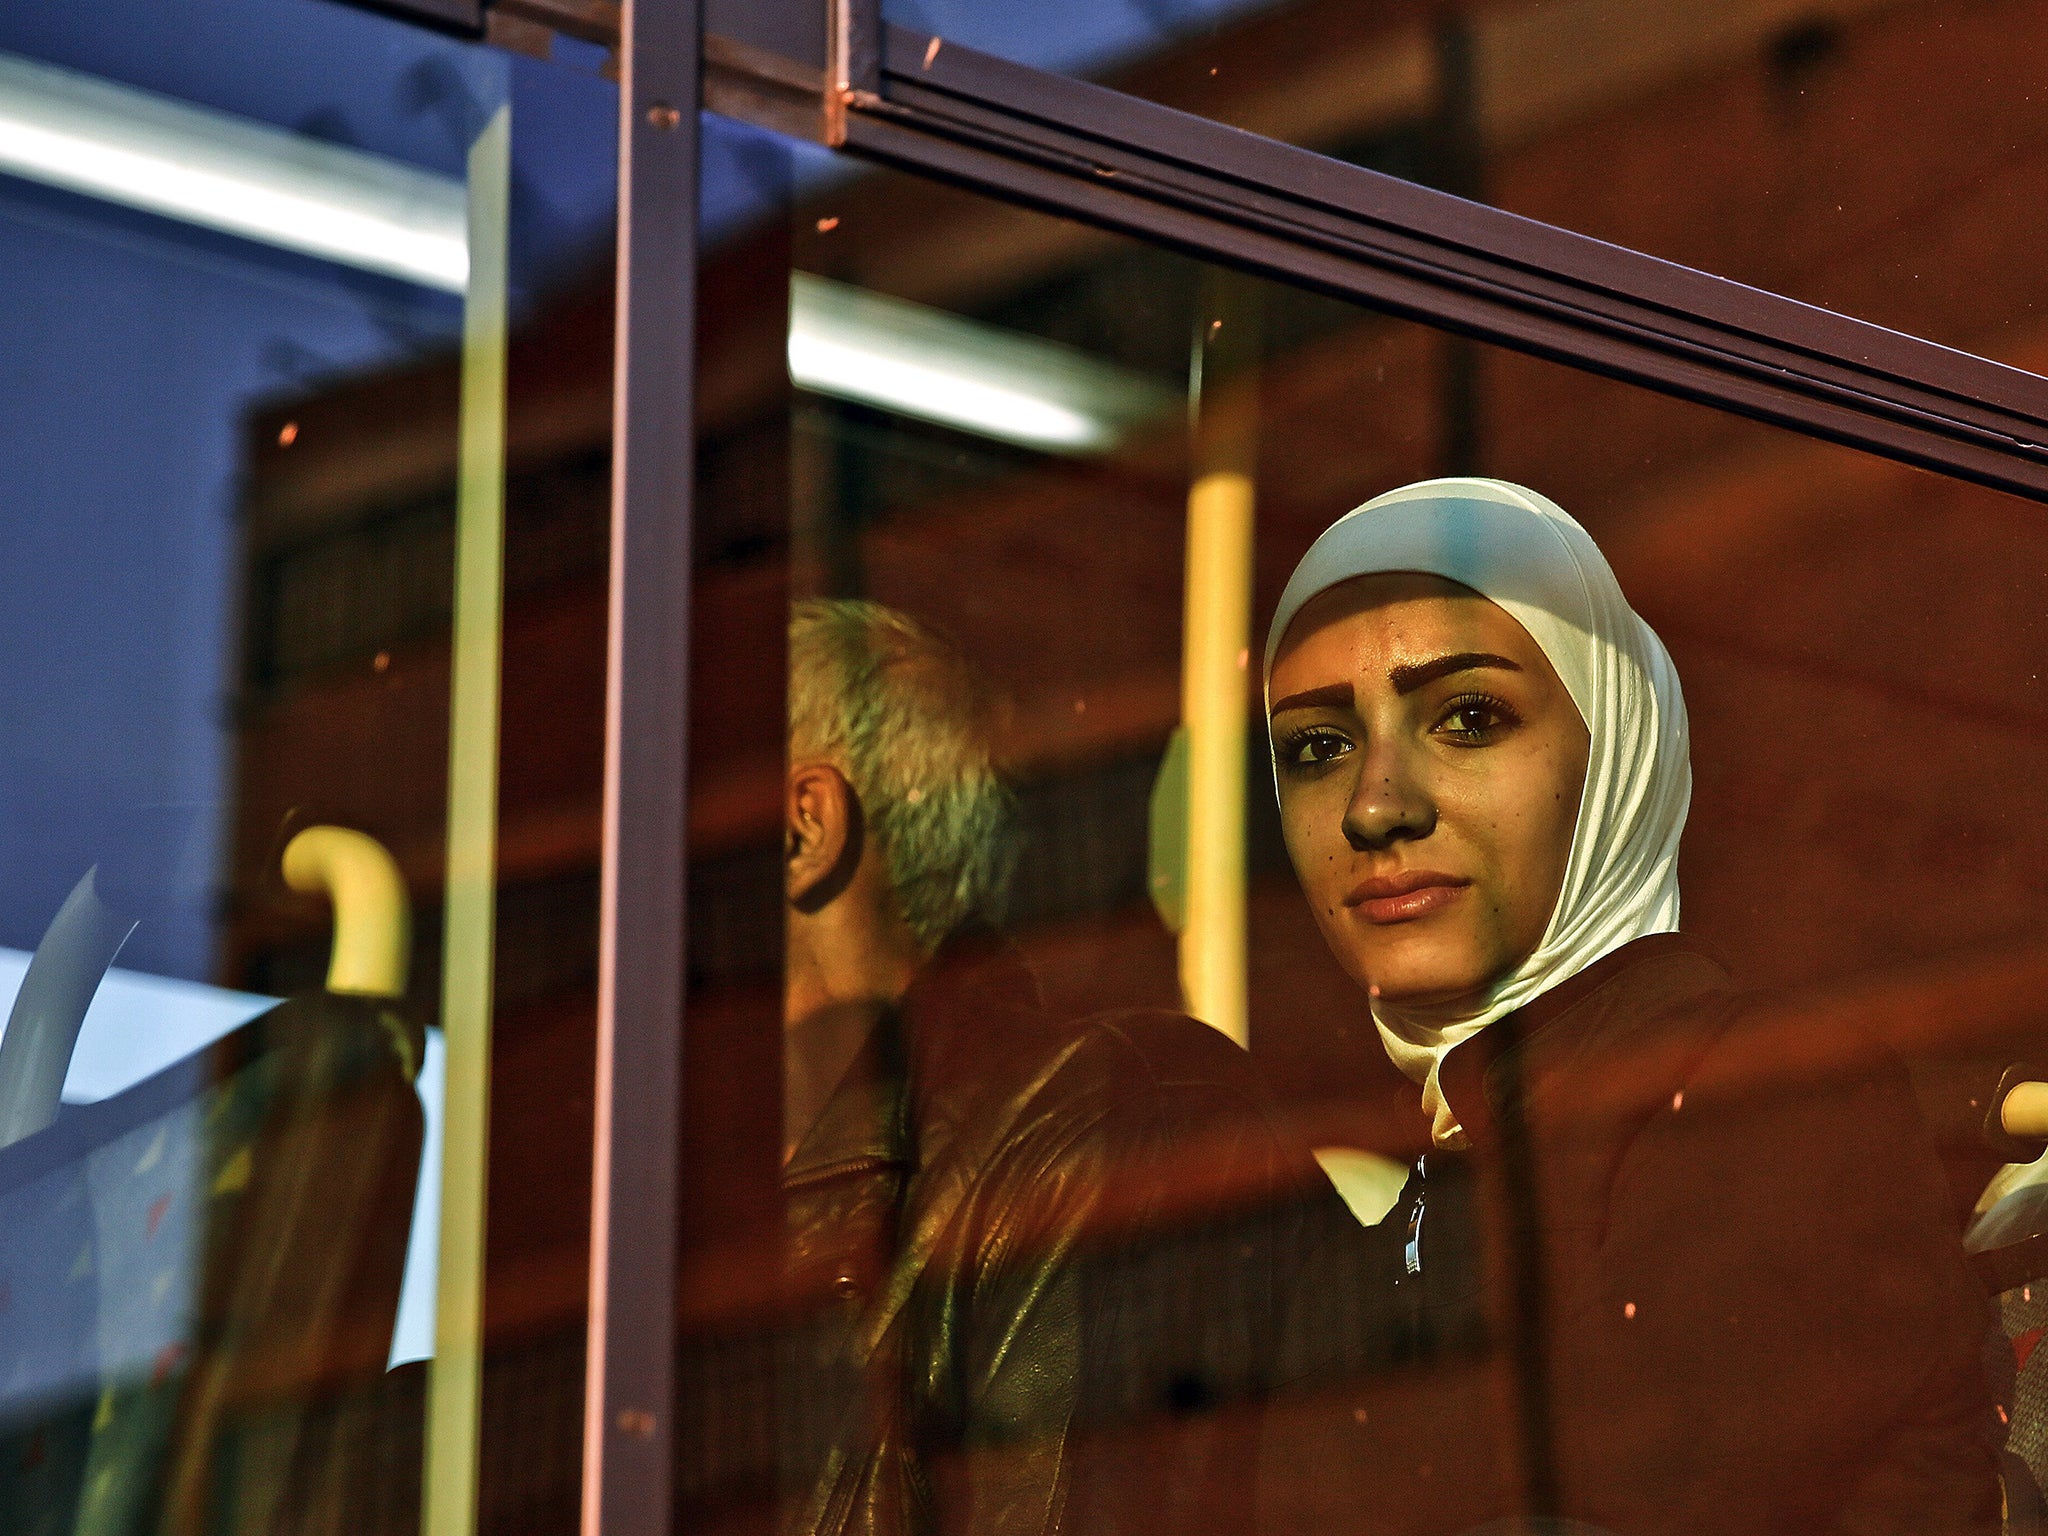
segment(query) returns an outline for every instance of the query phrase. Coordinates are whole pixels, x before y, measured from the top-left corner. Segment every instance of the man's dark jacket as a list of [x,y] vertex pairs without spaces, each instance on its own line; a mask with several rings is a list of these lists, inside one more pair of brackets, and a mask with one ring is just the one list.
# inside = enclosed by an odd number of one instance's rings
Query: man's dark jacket
[[[1738,995],[1708,953],[1677,934],[1637,941],[1450,1051],[1440,1071],[1446,1098],[1473,1142],[1465,1155],[1430,1153],[1386,1221],[1325,1267],[1291,1333],[1306,1386],[1269,1423],[1267,1505],[1275,1527],[1328,1532],[1452,1533],[1532,1513],[1634,1536],[1997,1532],[1996,1422],[1981,1362],[1992,1321],[1984,1293],[1965,1266],[1942,1178],[1897,1061],[1834,1024]],[[1376,1311],[1371,1288],[1391,1270],[1400,1307]]]
[[1121,1536],[1125,1532],[1239,1532],[1249,1529],[1258,1409],[1273,1367],[1283,1295],[1312,1221],[1329,1220],[1333,1200],[1311,1161],[1287,1141],[1239,1048],[1178,1014],[1128,1013],[1057,1026],[1040,1010],[1028,973],[1000,946],[954,945],[874,1035],[790,1160],[784,1179],[799,1284],[825,1311],[806,1360],[812,1444],[792,1469],[786,1530],[809,1533]]

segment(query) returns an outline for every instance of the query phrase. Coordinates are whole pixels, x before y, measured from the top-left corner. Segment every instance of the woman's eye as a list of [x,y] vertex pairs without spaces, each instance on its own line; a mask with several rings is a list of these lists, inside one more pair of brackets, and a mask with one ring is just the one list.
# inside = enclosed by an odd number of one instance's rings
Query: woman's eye
[[1337,732],[1325,730],[1311,730],[1296,734],[1287,741],[1286,761],[1293,766],[1319,766],[1336,760],[1350,750],[1350,741]]
[[1464,745],[1487,744],[1497,739],[1519,721],[1512,711],[1497,701],[1486,699],[1467,699],[1454,702],[1445,713],[1438,726],[1439,732]]

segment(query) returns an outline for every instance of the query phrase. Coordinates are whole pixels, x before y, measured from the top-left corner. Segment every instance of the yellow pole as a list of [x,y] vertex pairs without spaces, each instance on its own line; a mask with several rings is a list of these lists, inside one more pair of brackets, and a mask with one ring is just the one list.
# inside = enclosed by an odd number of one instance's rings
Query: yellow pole
[[1182,730],[1186,769],[1183,923],[1179,935],[1179,971],[1186,1010],[1241,1044],[1248,1043],[1246,935],[1246,792],[1257,422],[1257,289],[1247,280],[1214,267],[1208,270],[1191,360],[1190,395],[1193,467],[1187,514],[1182,681]]
[[441,1019],[446,1049],[443,1158],[435,1342],[428,1383],[422,1536],[473,1536],[476,1527],[482,1345],[482,1301],[494,945],[502,597],[510,107],[501,105],[470,150],[468,170],[470,270],[466,295],[459,430],[455,590]]
[[1202,474],[1193,482],[1188,501],[1182,711],[1187,741],[1186,917],[1179,941],[1179,969],[1186,1009],[1242,1045],[1247,1042],[1245,819],[1249,645],[1254,504],[1254,481],[1240,469],[1219,469]]

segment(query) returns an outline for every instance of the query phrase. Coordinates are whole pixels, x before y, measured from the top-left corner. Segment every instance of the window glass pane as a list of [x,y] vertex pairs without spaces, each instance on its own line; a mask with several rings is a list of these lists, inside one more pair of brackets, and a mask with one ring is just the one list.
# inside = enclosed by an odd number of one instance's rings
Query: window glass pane
[[0,1310],[0,1528],[27,1531],[451,1531],[480,1505],[485,1531],[573,1519],[579,1466],[603,671],[613,93],[592,59],[522,60],[319,0],[10,9],[0,19],[0,544],[9,556],[0,716]]
[[1165,3],[1015,7],[986,0],[883,0],[896,23],[1040,67],[1075,73],[1178,108],[1848,314],[2033,369],[2043,362],[2029,263],[2040,206],[2030,195],[2048,134],[2028,63],[2041,14],[2026,5],[1872,0],[1817,6],[1571,0],[1422,7],[1348,4],[1348,0],[1169,0]]
[[[707,249],[694,713],[691,1044],[716,1080],[692,1098],[694,1181],[726,1203],[685,1264],[681,1497],[706,1520],[776,1513],[794,1528],[1472,1532],[1533,1512],[1611,1530],[1989,1529],[2034,1494],[2034,1121],[1997,1110],[2001,1078],[2038,1075],[2043,684],[2030,659],[2048,600],[2048,532],[2033,505],[893,174],[834,175],[752,131],[714,124],[713,175],[743,217]],[[1442,486],[1317,540],[1341,514],[1398,487],[1450,475]],[[1294,610],[1273,679],[1272,740],[1260,699],[1268,625]],[[1323,574],[1283,597],[1312,545]]]

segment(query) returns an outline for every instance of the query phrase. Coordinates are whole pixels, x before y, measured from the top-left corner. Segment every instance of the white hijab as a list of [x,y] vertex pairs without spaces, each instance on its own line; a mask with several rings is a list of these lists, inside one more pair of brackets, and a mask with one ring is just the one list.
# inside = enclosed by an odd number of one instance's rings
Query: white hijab
[[1631,610],[1597,544],[1566,512],[1540,494],[1495,479],[1453,478],[1415,483],[1376,497],[1338,520],[1318,538],[1292,575],[1273,619],[1265,657],[1268,707],[1273,659],[1293,617],[1318,593],[1357,576],[1397,571],[1431,573],[1467,586],[1497,604],[1524,627],[1549,660],[1587,725],[1590,741],[1588,769],[1562,888],[1544,936],[1532,955],[1495,985],[1479,1007],[1371,1005],[1376,1024],[1392,1062],[1421,1087],[1438,1145],[1457,1145],[1464,1139],[1438,1087],[1439,1065],[1450,1048],[1638,937],[1678,929],[1680,907],[1676,865],[1691,789],[1687,717],[1676,671],[1658,636]]

